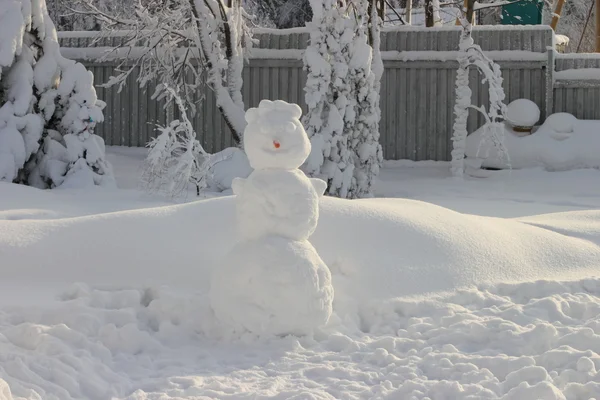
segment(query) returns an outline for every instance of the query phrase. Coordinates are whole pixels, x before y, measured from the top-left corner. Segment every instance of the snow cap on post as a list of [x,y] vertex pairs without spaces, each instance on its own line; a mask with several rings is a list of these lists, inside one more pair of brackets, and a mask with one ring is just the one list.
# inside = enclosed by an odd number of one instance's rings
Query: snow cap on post
[[506,120],[515,128],[531,128],[540,120],[540,109],[533,101],[526,99],[516,99],[507,106],[506,113]]
[[299,168],[304,162],[310,153],[311,147],[308,137],[300,121],[302,110],[298,105],[279,100],[274,101],[262,100],[257,108],[252,108],[247,111],[245,117],[247,124],[244,135],[244,148],[253,169],[284,169],[289,170]]

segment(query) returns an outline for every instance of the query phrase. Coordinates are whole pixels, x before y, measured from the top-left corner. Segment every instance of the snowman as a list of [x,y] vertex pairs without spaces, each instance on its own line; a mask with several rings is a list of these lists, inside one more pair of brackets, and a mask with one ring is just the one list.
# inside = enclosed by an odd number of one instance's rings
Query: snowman
[[299,169],[310,153],[311,145],[300,121],[301,111],[299,105],[278,101],[262,100],[258,108],[249,109],[246,114],[247,126],[244,135],[244,147],[250,164],[254,170],[247,179],[236,178],[231,185],[236,198],[236,209],[240,239],[213,274],[209,296],[212,307],[218,319],[238,332],[248,331],[260,335],[307,335],[327,323],[332,312],[333,290],[330,271],[308,240],[316,228],[319,214],[319,199],[325,191],[326,183],[319,179],[309,179]]

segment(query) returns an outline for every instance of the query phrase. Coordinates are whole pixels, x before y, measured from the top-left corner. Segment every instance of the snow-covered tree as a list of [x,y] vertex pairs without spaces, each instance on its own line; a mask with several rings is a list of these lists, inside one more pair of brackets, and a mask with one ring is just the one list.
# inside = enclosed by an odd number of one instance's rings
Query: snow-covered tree
[[[453,176],[462,177],[465,169],[464,158],[465,158],[466,140],[468,135],[467,126],[468,117],[470,108],[476,109],[485,116],[485,140],[491,140],[501,153],[507,156],[504,146],[504,130],[502,124],[506,107],[504,103],[505,95],[502,85],[503,80],[499,65],[486,56],[479,45],[475,44],[472,37],[472,22],[475,0],[468,0],[468,6],[461,18],[462,31],[460,37],[458,61],[459,65],[456,78],[456,100],[454,109],[455,117],[452,140],[453,144],[451,168]],[[472,91],[469,85],[469,66],[475,66],[484,77],[483,82],[488,82],[490,103],[488,111],[484,106],[476,107],[472,106]]]
[[209,156],[200,145],[187,115],[195,113],[198,102],[204,100],[198,95],[206,84],[215,94],[217,106],[225,120],[235,143],[241,147],[246,123],[242,92],[242,73],[245,51],[252,43],[250,34],[245,24],[243,11],[238,0],[150,0],[137,5],[134,17],[121,18],[102,11],[89,0],[85,0],[87,10],[80,13],[94,16],[102,22],[106,35],[110,36],[114,30],[129,31],[128,35],[106,56],[116,55],[122,58],[121,73],[110,78],[107,86],[118,86],[120,90],[133,71],[139,70],[138,82],[142,88],[150,81],[158,82],[153,97],[158,100],[165,100],[167,105],[172,104],[179,112],[180,118],[159,129],[160,135],[149,144],[150,150],[141,181],[146,190],[176,196],[182,193],[191,181],[199,190],[205,186],[210,168],[219,156]]
[[172,88],[180,95],[189,111],[195,114],[199,89],[206,83],[215,94],[217,105],[229,128],[235,143],[241,146],[245,124],[242,94],[242,73],[245,49],[251,45],[250,34],[244,22],[243,11],[237,0],[151,0],[137,5],[134,17],[121,18],[102,11],[90,0],[85,0],[86,10],[79,13],[96,16],[102,23],[105,35],[110,36],[113,30],[124,30],[130,32],[108,56],[117,55],[124,60],[118,69],[124,71],[110,79],[106,86],[119,85],[119,89],[124,85],[127,78],[134,70],[139,69],[138,83],[143,87],[150,81],[158,82],[154,98],[172,100],[165,88]]
[[556,33],[567,36],[570,40],[569,47],[569,51],[574,52],[594,52],[595,46],[594,12],[599,12],[594,10],[595,6],[594,1],[588,0],[570,0],[565,2],[561,17],[557,26]]
[[383,159],[382,147],[379,143],[379,123],[381,118],[380,105],[380,80],[383,73],[383,64],[380,52],[380,20],[377,13],[377,8],[368,6],[376,2],[358,1],[354,4],[356,23],[349,68],[349,76],[354,92],[356,103],[354,120],[349,115],[348,121],[352,126],[352,134],[349,146],[354,157],[354,177],[356,181],[356,188],[354,192],[354,197],[368,197],[372,195],[372,187]]
[[347,109],[352,110],[348,104],[350,89],[347,75],[349,62],[348,49],[352,40],[352,32],[341,8],[336,6],[336,2],[331,0],[312,0],[313,20],[308,25],[310,32],[310,41],[304,55],[304,62],[307,73],[306,93],[305,98],[309,110],[304,117],[304,124],[313,149],[304,166],[305,173],[322,178],[328,183],[327,194],[342,197],[348,197],[354,185],[353,180],[354,165],[344,132],[344,116]]
[[244,3],[244,8],[254,17],[253,21],[256,25],[266,27],[271,27],[279,29],[284,29],[305,26],[312,18],[312,11],[310,5],[309,0],[250,0]]
[[322,178],[328,182],[327,194],[344,198],[352,198],[370,196],[373,178],[377,175],[381,157],[378,127],[380,117],[378,89],[382,68],[378,45],[379,33],[376,23],[372,33],[377,38],[373,41],[375,50],[368,44],[369,31],[368,22],[369,18],[368,3],[345,3],[313,0],[311,4],[313,11],[313,20],[310,24],[310,42],[304,56],[305,68],[308,73],[305,97],[308,109],[304,122],[313,149],[303,168],[310,175]]
[[[54,22],[58,31],[98,31],[102,29],[102,23],[91,15],[86,15],[74,12],[74,8],[76,8],[78,0],[46,0],[47,7],[50,17]],[[135,10],[135,6],[138,2],[142,4],[147,0],[137,1],[139,0],[94,0],[94,4],[99,9],[112,15],[125,16],[133,14]]]
[[61,56],[54,25],[49,16],[44,1],[14,0],[0,0],[0,67],[2,67],[0,99],[0,180],[33,185],[42,188],[52,188],[69,181],[72,186],[114,184],[110,166],[104,157],[104,145],[102,139],[93,134],[94,123],[102,121],[102,102],[98,102],[93,85],[93,76],[80,64]]

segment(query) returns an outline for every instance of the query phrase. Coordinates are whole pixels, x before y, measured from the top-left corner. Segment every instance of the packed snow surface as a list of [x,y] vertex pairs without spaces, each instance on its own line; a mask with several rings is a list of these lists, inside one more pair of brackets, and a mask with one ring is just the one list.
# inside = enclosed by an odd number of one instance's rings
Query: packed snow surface
[[[329,323],[309,337],[233,335],[214,318],[207,297],[210,273],[234,245],[234,197],[223,197],[170,206],[133,190],[65,190],[46,191],[0,183],[0,379],[0,399],[237,399],[241,398],[362,399],[590,399],[599,397],[600,339],[600,264],[600,174],[595,169],[552,173],[541,170],[500,171],[486,179],[452,180],[447,163],[388,162],[382,170],[378,195],[405,197],[352,201],[322,198],[319,224],[311,240],[330,270],[336,295]],[[134,174],[143,156],[138,149],[109,148],[107,152],[121,187],[134,187]]]

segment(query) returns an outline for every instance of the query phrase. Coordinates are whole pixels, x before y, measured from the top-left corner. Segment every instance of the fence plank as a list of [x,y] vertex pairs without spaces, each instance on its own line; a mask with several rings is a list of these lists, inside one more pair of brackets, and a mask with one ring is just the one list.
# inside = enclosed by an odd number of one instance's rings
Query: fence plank
[[387,159],[396,159],[396,137],[395,133],[397,129],[396,100],[396,93],[395,89],[397,86],[397,70],[387,70],[385,74],[386,76],[385,88],[383,90],[384,97],[379,100],[385,102],[384,110],[386,110],[385,117],[385,128],[382,133],[384,136],[379,139],[386,145],[383,147],[384,155]]

